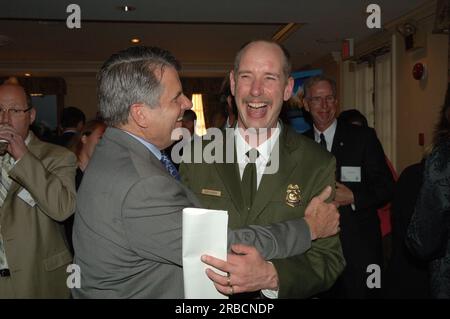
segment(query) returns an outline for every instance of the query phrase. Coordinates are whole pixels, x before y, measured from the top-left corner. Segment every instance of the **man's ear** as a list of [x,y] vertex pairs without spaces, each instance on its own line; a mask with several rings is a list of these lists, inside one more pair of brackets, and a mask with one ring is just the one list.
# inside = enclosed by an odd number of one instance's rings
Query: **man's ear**
[[234,71],[232,71],[234,70],[230,71],[229,75],[230,83],[230,90],[232,95],[235,96],[235,84]]
[[293,90],[294,84],[294,79],[291,77],[290,76],[287,80],[286,86],[285,87],[283,97],[285,102],[286,101],[290,99],[288,98],[291,98]]
[[306,110],[306,111],[310,112],[310,110],[307,98],[305,97],[303,97],[303,103],[304,107]]
[[143,104],[134,104],[130,106],[130,110],[129,115],[131,119],[132,120],[140,127],[145,128],[148,126],[147,122],[148,118],[148,111],[147,107]]
[[36,116],[36,110],[34,107],[29,111],[30,115],[30,125],[34,123]]

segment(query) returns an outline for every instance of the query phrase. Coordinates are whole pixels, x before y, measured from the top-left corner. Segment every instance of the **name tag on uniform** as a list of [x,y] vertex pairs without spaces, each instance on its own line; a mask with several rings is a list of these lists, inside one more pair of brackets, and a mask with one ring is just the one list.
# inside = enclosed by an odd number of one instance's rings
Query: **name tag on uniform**
[[18,193],[18,197],[24,201],[29,205],[32,207],[33,207],[37,204],[36,203],[29,192],[25,189],[23,189]]
[[202,189],[201,193],[207,195],[215,196],[217,197],[221,197],[221,191],[206,189]]
[[342,166],[341,169],[341,181],[344,182],[361,182],[361,167],[354,167],[346,166]]

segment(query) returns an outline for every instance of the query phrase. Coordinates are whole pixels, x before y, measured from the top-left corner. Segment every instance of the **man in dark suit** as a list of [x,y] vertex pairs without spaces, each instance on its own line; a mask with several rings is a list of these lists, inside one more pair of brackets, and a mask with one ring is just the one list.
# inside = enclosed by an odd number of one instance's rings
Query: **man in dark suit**
[[[98,86],[100,109],[103,118],[109,126],[91,158],[78,191],[73,240],[75,255],[74,261],[81,269],[81,288],[73,288],[72,293],[75,298],[183,298],[182,245],[182,209],[186,207],[198,207],[199,203],[194,194],[178,181],[178,173],[169,160],[161,151],[171,144],[171,132],[180,126],[184,110],[191,109],[192,103],[183,93],[178,73],[179,64],[169,52],[155,47],[132,47],[111,56],[100,69]],[[337,227],[332,204],[325,204],[322,197],[308,206],[311,214],[302,219],[275,224],[270,227],[252,226],[228,234],[229,243],[241,243],[254,245],[265,258],[274,258],[303,253],[310,247],[310,235],[314,238],[334,234]],[[233,287],[229,286],[225,293],[233,295]],[[264,269],[272,268],[270,263],[264,263]],[[317,225],[325,217],[325,225]]]
[[373,263],[382,267],[382,243],[377,208],[382,206],[392,198],[394,183],[391,172],[386,164],[384,152],[374,130],[370,128],[359,127],[336,120],[337,110],[336,87],[334,81],[322,76],[318,76],[308,79],[304,86],[305,97],[304,102],[306,109],[312,114],[314,128],[305,133],[332,153],[336,158],[336,195],[335,200],[339,205],[341,228],[340,236],[343,250],[347,265],[342,275],[330,293],[333,297],[346,298],[366,298],[379,295],[377,289],[369,289],[366,282],[369,275],[366,268]]

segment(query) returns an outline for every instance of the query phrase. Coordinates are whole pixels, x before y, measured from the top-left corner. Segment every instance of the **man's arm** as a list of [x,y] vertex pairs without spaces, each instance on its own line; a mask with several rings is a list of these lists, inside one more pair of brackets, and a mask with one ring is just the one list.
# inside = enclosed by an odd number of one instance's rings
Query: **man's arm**
[[[335,235],[330,237],[316,240],[312,243],[312,247],[305,254],[283,259],[274,259],[272,261],[278,273],[280,283],[278,296],[281,298],[305,298],[310,297],[331,287],[345,267],[345,263],[339,238],[339,236]],[[319,194],[326,185],[334,185],[335,179],[335,172],[336,162],[333,156],[315,176],[312,190],[312,194]]]
[[58,158],[53,159],[50,164],[44,166],[43,162],[28,150],[14,166],[10,172],[11,178],[15,180],[28,191],[40,209],[51,218],[57,221],[62,221],[69,217],[74,212],[76,199],[75,182],[76,162],[76,158],[74,154],[64,149],[49,156],[58,156]]
[[313,198],[306,209],[304,218],[278,222],[266,226],[252,225],[228,232],[228,247],[233,244],[241,244],[253,246],[260,252],[263,258],[267,259],[284,258],[301,254],[307,251],[311,246],[311,241],[320,238],[325,238],[334,235],[338,232],[339,220],[339,214],[335,206],[326,202],[330,197],[333,189],[328,185],[319,196]]
[[[338,236],[335,236],[314,241],[311,248],[305,254],[301,255],[302,250],[298,250],[298,254],[293,257],[283,259],[278,257],[272,261],[280,279],[280,297],[307,297],[328,289],[335,281],[337,277],[342,271],[345,264],[340,243]],[[208,164],[186,164],[182,163],[180,166],[180,172],[182,177],[182,181],[192,189],[199,188],[199,176],[209,176],[211,166],[204,166]],[[322,169],[314,178],[312,193],[317,195],[328,185],[334,185],[335,181],[335,174],[336,162],[334,157],[326,156],[329,162],[325,162]],[[289,240],[289,232],[282,232],[281,242]],[[248,261],[241,258],[239,264],[244,268]],[[248,240],[243,243],[253,244]],[[306,237],[305,230],[301,234]],[[264,255],[267,251],[262,251]],[[262,285],[263,288],[269,288]],[[213,170],[212,174],[216,174]]]
[[387,164],[384,152],[382,146],[373,129],[367,128],[365,143],[364,164],[363,169],[366,175],[367,179],[359,188],[349,186],[353,192],[355,209],[362,210],[372,207],[379,208],[391,200],[395,183],[391,172]]
[[[273,263],[265,261],[265,259],[278,258],[283,258],[296,255],[303,254],[307,249],[303,251],[300,248],[297,252],[294,247],[310,246],[311,239],[325,238],[337,233],[339,222],[339,215],[335,206],[324,202],[331,196],[332,189],[329,185],[320,195],[312,199],[306,210],[304,219],[282,222],[263,227],[259,226],[260,230],[279,228],[280,232],[276,231],[271,235],[276,234],[276,239],[268,240],[266,244],[261,246],[259,242],[249,242],[259,248],[237,244],[232,246],[226,262],[208,255],[202,256],[202,261],[209,265],[228,273],[228,276],[223,276],[216,273],[210,269],[207,270],[208,277],[212,280],[219,291],[225,294],[255,291],[264,289],[279,290],[279,280],[277,271]],[[273,243],[279,242],[283,245],[287,245],[292,241],[299,241],[288,251],[280,250],[277,255],[271,256],[262,256],[258,250],[263,251]],[[304,225],[307,224],[304,236],[296,236],[295,223]],[[230,233],[238,233],[247,231],[245,228]],[[257,231],[253,237],[257,237],[259,235]],[[234,290],[229,290],[232,284]],[[309,245],[304,244],[306,239]],[[251,228],[257,226],[248,226]]]

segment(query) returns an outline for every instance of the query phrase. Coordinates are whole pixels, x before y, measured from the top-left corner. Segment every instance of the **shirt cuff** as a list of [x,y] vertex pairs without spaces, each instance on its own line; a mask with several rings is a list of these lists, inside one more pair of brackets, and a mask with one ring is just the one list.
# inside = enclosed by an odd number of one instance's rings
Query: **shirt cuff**
[[276,290],[263,289],[262,291],[261,289],[261,293],[266,297],[270,299],[278,299],[278,292],[280,291]]
[[[278,299],[278,296],[279,290],[262,289],[261,292],[266,298],[273,299]],[[267,262],[272,264],[272,262],[268,261]]]

